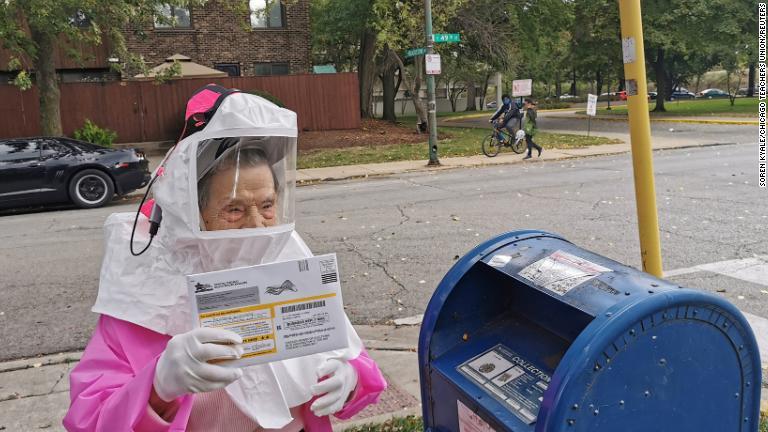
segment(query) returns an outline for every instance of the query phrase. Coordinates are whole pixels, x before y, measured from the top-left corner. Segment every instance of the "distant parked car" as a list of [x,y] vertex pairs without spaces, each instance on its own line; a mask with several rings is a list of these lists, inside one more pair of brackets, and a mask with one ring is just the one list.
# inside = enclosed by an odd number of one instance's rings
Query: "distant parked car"
[[486,108],[491,109],[496,109],[497,107],[497,101],[491,101],[486,104]]
[[696,96],[695,94],[690,92],[686,89],[682,88],[683,89],[674,90],[670,96],[670,100],[694,99]]
[[569,93],[564,93],[566,94],[562,94],[559,98],[561,100],[566,100],[573,99],[577,98],[577,96],[568,94]]
[[111,149],[67,138],[55,137],[32,137],[0,140],[0,208],[22,207],[70,201],[81,208],[93,208],[105,205],[116,195],[123,195],[145,186],[151,180],[147,159],[142,151],[134,149]]
[[706,89],[700,92],[695,96],[698,98],[704,98],[708,99],[719,98],[727,98],[731,96],[729,94],[719,89],[713,88],[709,89]]
[[[616,93],[618,95],[620,100],[625,101],[627,100],[627,92],[625,91],[620,91]],[[648,99],[651,100],[650,93],[647,96]]]
[[655,91],[651,91],[647,93],[649,94],[648,95],[650,100],[656,100],[658,95],[659,94]]

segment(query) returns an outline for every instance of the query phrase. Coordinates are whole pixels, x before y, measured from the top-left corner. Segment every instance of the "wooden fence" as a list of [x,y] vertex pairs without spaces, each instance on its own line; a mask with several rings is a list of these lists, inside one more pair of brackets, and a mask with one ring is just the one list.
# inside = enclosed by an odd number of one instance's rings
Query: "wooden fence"
[[[296,75],[261,77],[236,77],[174,80],[160,85],[150,82],[129,81],[102,83],[61,83],[61,111],[64,134],[69,135],[82,126],[86,118],[118,133],[118,142],[139,142],[175,140],[181,131],[185,106],[190,95],[197,89],[210,82],[247,91],[252,90],[266,91],[281,100],[287,108],[297,112],[299,131],[319,130],[352,129],[360,127],[359,90],[357,76],[351,72],[338,74]],[[38,93],[36,88],[23,92],[10,85],[0,85],[0,138],[31,136],[40,135]]]

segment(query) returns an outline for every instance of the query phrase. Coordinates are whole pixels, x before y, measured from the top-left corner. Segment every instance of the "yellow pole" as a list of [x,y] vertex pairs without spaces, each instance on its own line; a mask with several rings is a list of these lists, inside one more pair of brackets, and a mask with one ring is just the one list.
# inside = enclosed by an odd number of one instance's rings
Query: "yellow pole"
[[659,231],[653,170],[652,150],[650,134],[650,125],[643,40],[641,6],[641,0],[619,0],[623,55],[624,59],[625,87],[628,97],[629,123],[634,174],[640,245],[643,270],[658,277],[662,277],[662,267]]

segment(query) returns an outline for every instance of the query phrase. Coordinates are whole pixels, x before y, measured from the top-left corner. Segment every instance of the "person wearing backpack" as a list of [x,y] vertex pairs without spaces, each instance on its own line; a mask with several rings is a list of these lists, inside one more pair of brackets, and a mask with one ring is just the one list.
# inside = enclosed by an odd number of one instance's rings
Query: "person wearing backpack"
[[523,108],[522,129],[525,133],[525,137],[527,146],[527,155],[522,159],[530,159],[532,156],[532,149],[536,148],[538,153],[537,157],[540,157],[542,152],[542,147],[536,144],[533,140],[538,131],[536,120],[537,119],[536,104],[531,98],[525,98]]
[[[500,130],[505,129],[510,136],[515,137],[514,125],[519,127],[519,120],[521,116],[519,108],[508,95],[504,95],[502,99],[502,105],[489,120],[490,124],[500,118],[497,123],[496,129]],[[503,141],[501,134],[498,134],[497,138],[500,142]],[[517,120],[514,124],[513,120]]]

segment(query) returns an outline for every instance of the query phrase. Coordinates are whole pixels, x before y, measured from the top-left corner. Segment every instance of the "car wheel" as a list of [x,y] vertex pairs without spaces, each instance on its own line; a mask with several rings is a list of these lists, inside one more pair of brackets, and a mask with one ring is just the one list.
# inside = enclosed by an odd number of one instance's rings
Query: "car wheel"
[[114,195],[114,186],[110,177],[105,173],[99,170],[93,169],[86,169],[75,174],[70,181],[69,186],[69,195],[74,204],[81,208],[95,208],[103,206],[111,200]]

